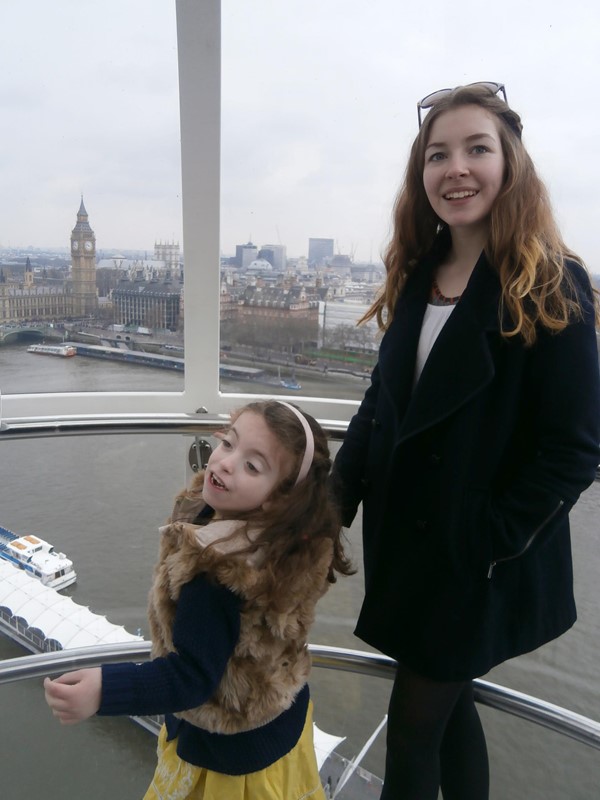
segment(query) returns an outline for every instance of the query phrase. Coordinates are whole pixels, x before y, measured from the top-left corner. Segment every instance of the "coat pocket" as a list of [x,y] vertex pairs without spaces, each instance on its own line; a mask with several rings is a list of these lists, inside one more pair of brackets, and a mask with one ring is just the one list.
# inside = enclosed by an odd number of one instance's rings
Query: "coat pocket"
[[559,500],[552,510],[530,534],[523,543],[521,547],[515,552],[500,558],[492,559],[490,562],[487,575],[488,579],[492,578],[493,572],[496,566],[506,564],[522,557],[531,550],[546,529],[560,512],[565,504],[563,500]]

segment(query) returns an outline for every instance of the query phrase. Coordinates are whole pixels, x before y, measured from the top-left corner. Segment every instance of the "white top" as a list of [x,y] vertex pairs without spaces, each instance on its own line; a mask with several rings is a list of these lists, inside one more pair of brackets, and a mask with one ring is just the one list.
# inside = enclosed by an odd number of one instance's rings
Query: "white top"
[[455,304],[447,305],[438,305],[428,304],[423,320],[417,352],[415,369],[414,386],[418,381],[424,366],[438,336],[451,314],[455,307]]

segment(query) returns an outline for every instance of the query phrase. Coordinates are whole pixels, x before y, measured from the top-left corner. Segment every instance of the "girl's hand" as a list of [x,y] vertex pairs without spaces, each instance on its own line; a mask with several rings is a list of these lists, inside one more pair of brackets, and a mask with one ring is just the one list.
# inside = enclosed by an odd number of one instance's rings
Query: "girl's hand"
[[102,675],[101,668],[91,668],[66,673],[54,680],[44,678],[44,687],[46,700],[53,713],[63,725],[75,724],[84,720],[95,714],[99,709],[101,701]]

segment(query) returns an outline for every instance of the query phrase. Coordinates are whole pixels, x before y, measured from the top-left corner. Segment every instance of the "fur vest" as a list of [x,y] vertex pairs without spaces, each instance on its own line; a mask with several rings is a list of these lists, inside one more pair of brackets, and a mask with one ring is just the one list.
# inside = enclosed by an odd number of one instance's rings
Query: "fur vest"
[[182,587],[202,571],[243,599],[239,639],[219,685],[213,696],[199,707],[176,714],[192,724],[214,733],[230,734],[249,730],[265,725],[291,706],[296,695],[306,682],[310,669],[310,657],[307,646],[308,631],[314,620],[316,603],[328,588],[327,576],[332,559],[333,546],[330,540],[307,540],[312,566],[310,573],[300,567],[284,584],[267,564],[261,564],[260,550],[251,554],[238,552],[259,534],[256,529],[247,531],[245,523],[231,520],[218,520],[201,527],[190,523],[203,505],[197,481],[191,492],[184,493],[177,499],[171,523],[162,528],[160,552],[149,601],[149,619],[153,643],[152,656],[159,657],[176,651],[171,637],[177,602]]

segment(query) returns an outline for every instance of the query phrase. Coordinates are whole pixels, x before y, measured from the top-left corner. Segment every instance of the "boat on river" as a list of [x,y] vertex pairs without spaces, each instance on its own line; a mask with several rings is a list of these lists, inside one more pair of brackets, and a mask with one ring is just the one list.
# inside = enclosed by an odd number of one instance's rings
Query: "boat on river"
[[45,355],[50,355],[62,357],[72,357],[77,354],[77,350],[75,346],[71,345],[57,345],[33,344],[27,348],[27,352]]
[[0,558],[23,570],[46,586],[58,590],[64,589],[73,584],[77,578],[72,561],[63,553],[56,551],[53,545],[35,535],[29,534],[20,536],[5,528],[0,525]]
[[278,367],[278,384],[283,388],[290,390],[298,391],[302,388],[296,379],[294,373],[292,373],[291,377],[282,379],[281,374],[281,369],[282,368]]
[[296,391],[302,389],[301,385],[294,379],[292,378],[290,379],[282,379],[279,381],[279,385],[284,388]]
[[247,382],[267,386],[281,387],[290,390],[298,391],[302,388],[300,384],[296,379],[294,373],[288,378],[282,378],[281,373],[281,368],[278,367],[277,377],[268,374],[266,370],[261,368],[219,363],[219,373],[221,378]]

